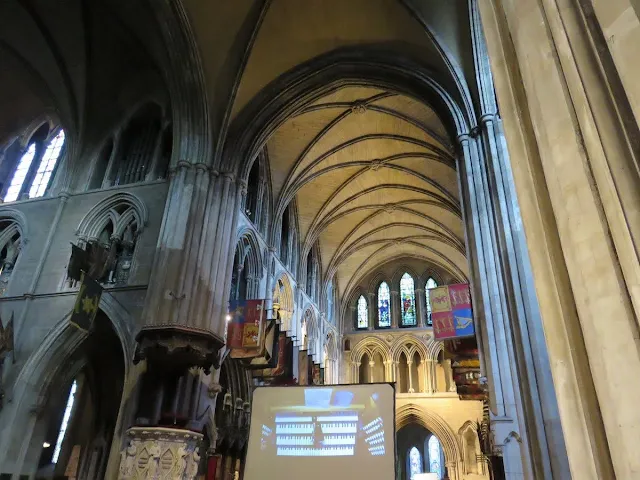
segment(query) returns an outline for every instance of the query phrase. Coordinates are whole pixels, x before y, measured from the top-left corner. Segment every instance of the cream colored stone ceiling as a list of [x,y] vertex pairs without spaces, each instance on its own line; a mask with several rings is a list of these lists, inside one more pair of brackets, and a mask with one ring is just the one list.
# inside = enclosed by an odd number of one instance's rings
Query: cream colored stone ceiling
[[393,92],[359,86],[346,86],[309,105],[298,114],[281,125],[267,143],[274,194],[280,205],[286,205],[294,195],[297,200],[301,236],[307,248],[319,238],[324,275],[337,275],[341,295],[371,269],[394,258],[414,257],[426,260],[445,269],[458,278],[465,278],[467,273],[455,158],[442,123],[431,108],[409,97]]

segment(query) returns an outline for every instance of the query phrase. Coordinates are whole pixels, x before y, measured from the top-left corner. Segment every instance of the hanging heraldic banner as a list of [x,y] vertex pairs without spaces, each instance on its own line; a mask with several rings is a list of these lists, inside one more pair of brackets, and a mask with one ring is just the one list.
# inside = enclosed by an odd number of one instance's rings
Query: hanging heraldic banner
[[429,296],[432,312],[432,322],[434,330],[434,336],[436,340],[473,336],[475,332],[473,321],[470,290],[468,284],[454,284],[456,285],[442,286],[435,288],[429,290]]
[[242,300],[230,301],[229,310],[230,319],[227,328],[227,346],[231,351],[231,358],[249,358],[259,355],[258,349],[263,341],[264,329],[264,299],[260,300]]
[[71,324],[84,331],[88,332],[97,313],[103,289],[101,285],[83,271],[81,274],[81,282],[79,291],[77,295],[75,304],[69,321]]

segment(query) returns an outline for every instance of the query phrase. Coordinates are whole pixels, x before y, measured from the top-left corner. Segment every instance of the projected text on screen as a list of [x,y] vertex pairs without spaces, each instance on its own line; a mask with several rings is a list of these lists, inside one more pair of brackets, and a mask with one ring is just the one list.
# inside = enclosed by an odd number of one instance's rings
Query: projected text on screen
[[254,467],[259,468],[262,475],[268,474],[270,468],[282,468],[285,463],[290,471],[299,468],[306,478],[315,478],[316,472],[313,468],[322,466],[325,477],[330,475],[333,468],[341,474],[355,461],[366,460],[368,468],[377,474],[385,470],[392,475],[394,462],[393,388],[388,384],[320,387],[269,387],[256,390],[252,407],[252,422],[246,473],[251,473]]

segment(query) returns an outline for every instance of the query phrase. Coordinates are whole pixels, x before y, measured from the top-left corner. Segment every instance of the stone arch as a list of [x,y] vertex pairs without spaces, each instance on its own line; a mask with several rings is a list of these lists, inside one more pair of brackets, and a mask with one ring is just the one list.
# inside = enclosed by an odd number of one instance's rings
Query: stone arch
[[445,280],[443,276],[440,272],[433,268],[427,268],[418,279],[423,288],[427,281],[430,277],[434,279],[439,285],[445,284]]
[[444,351],[444,345],[442,341],[437,341],[430,336],[430,340],[427,344],[428,357],[427,358],[437,362],[439,354]]
[[239,233],[236,245],[236,253],[238,256],[239,265],[245,265],[245,260],[248,269],[247,273],[248,285],[247,294],[249,298],[257,298],[259,282],[263,275],[263,266],[262,253],[257,239],[253,230],[247,227]]
[[378,352],[382,357],[384,362],[388,362],[391,360],[389,347],[387,344],[377,337],[367,337],[363,339],[354,346],[351,351],[351,358],[352,362],[359,363],[366,352],[370,357]]
[[404,352],[408,359],[412,358],[417,351],[422,361],[425,361],[429,359],[429,352],[426,346],[419,339],[412,335],[407,334],[400,337],[395,340],[391,347],[391,357],[394,362],[398,362],[401,353]]
[[419,424],[436,435],[442,446],[449,475],[452,480],[459,479],[458,470],[462,460],[461,447],[454,432],[444,419],[435,413],[415,404],[408,404],[400,406],[396,410],[396,432],[405,426],[411,423]]
[[[82,219],[77,229],[76,234],[82,241],[88,242],[97,240],[105,227],[111,220],[114,230],[112,235],[121,237],[128,225],[135,223],[138,235],[140,234],[148,222],[148,212],[145,203],[135,195],[127,192],[121,192],[108,197],[102,200],[89,210]],[[117,208],[123,210],[118,213]]]
[[417,271],[408,265],[403,264],[396,269],[391,277],[391,281],[394,286],[399,290],[399,284],[402,277],[405,273],[407,273],[412,276],[415,284],[415,289],[420,288],[420,277]]
[[301,332],[300,345],[302,349],[308,349],[309,353],[316,354],[316,347],[315,343],[318,339],[318,326],[314,310],[312,306],[307,306],[301,318],[300,327]]
[[327,334],[325,340],[325,345],[327,348],[327,358],[333,360],[338,360],[338,347],[335,333],[331,329]]
[[[74,356],[87,338],[87,334],[69,324],[69,312],[46,334],[38,347],[29,357],[17,377],[14,388],[9,394],[9,402],[5,408],[7,416],[10,420],[0,432],[0,444],[7,445],[10,433],[27,425],[34,425],[40,415],[44,412],[47,401],[51,396],[59,392],[61,385],[69,384],[85,364],[85,359]],[[135,350],[135,323],[126,309],[110,295],[103,295],[99,307],[109,320],[122,348],[125,386],[130,382],[131,374],[130,362]],[[126,401],[126,396],[123,391],[113,438],[110,448],[106,477],[110,478],[118,468],[121,437],[124,432],[123,419]],[[34,428],[25,431],[17,458],[12,458],[11,463],[19,469],[29,453],[29,448],[34,448],[31,441]],[[0,465],[8,459],[3,456],[11,454],[6,450],[0,453]]]
[[458,431],[462,446],[462,458],[465,474],[478,473],[478,469],[477,460],[478,456],[481,452],[476,427],[477,429],[477,423],[467,420]]
[[291,321],[293,317],[294,309],[293,292],[290,280],[288,274],[283,271],[277,276],[273,293],[273,302],[274,308],[280,316],[282,324],[282,329],[287,332],[291,332]]
[[[351,83],[365,84],[395,91],[400,91],[432,106],[438,115],[444,120],[451,137],[455,138],[461,134],[468,134],[471,124],[475,124],[475,115],[465,91],[456,91],[453,95],[434,79],[430,69],[408,56],[376,46],[365,47],[360,46],[337,49],[307,61],[267,85],[240,113],[230,127],[229,140],[225,145],[222,160],[224,168],[235,169],[243,179],[247,179],[252,159],[276,127],[303,105],[339,86]],[[461,103],[453,99],[455,94],[463,98]],[[237,162],[236,158],[243,158],[243,162]]]
[[379,285],[385,280],[389,285],[390,289],[392,289],[393,283],[392,278],[382,272],[379,272],[374,275],[369,283],[368,288],[368,293],[373,293],[377,298],[377,293]]
[[29,231],[28,230],[28,225],[26,217],[22,212],[16,209],[8,207],[2,207],[0,210],[0,220],[12,222],[16,230],[20,235],[22,243],[23,244],[27,243]]

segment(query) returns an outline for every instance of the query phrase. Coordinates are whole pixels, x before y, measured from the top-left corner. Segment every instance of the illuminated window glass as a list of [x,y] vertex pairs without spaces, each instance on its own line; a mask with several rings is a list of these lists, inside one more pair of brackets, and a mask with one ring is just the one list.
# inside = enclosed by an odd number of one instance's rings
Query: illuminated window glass
[[441,446],[439,441],[433,434],[428,441],[429,461],[429,467],[430,473],[436,473],[439,479],[442,478],[441,451]]
[[75,399],[75,395],[77,388],[77,382],[74,380],[70,391],[65,409],[63,418],[55,446],[52,458],[52,463],[57,463],[70,418]]
[[361,295],[358,300],[357,305],[357,328],[362,329],[368,327],[368,312],[367,303],[365,297]]
[[35,155],[35,145],[33,142],[22,156],[11,180],[10,185],[4,198],[4,202],[11,202],[17,200]]
[[43,155],[32,183],[29,192],[29,198],[41,197],[45,192],[49,183],[50,179],[59,157],[65,140],[65,135],[63,130],[59,130],[61,131],[49,142]]
[[429,295],[429,289],[436,288],[438,285],[434,278],[429,277],[426,283],[425,288],[426,302],[427,324],[432,325],[431,311],[431,307]]
[[388,284],[386,282],[382,282],[379,287],[378,292],[378,323],[379,327],[391,327],[390,299],[390,292]]
[[419,451],[416,447],[412,447],[409,452],[409,467],[410,479],[413,479],[414,475],[423,473],[422,470],[422,461],[421,456]]
[[415,298],[414,281],[411,275],[405,272],[400,281],[400,292],[402,304],[402,326],[409,326],[416,325],[416,317]]

